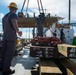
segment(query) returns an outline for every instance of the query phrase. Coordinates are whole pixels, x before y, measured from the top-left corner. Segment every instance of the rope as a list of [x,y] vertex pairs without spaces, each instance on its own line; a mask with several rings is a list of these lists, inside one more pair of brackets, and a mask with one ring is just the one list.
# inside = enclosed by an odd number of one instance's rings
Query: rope
[[24,0],[24,1],[21,11],[22,13],[26,0]]

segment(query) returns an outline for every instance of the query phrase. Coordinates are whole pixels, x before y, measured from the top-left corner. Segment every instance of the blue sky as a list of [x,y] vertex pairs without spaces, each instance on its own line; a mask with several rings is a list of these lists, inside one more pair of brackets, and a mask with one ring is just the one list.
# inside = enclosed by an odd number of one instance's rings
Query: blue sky
[[[42,0],[43,5],[44,9],[46,9],[45,13],[49,13],[54,16],[56,14],[58,16],[65,18],[63,21],[64,22],[68,22],[68,6],[69,0]],[[1,29],[2,18],[7,12],[8,14],[9,10],[7,6],[11,3],[9,2],[14,2],[18,5],[18,9],[17,13],[21,11],[22,5],[24,1],[25,0],[0,0],[0,31]],[[36,13],[37,16],[39,13],[38,9],[37,0],[29,0],[29,3],[28,11],[27,11],[30,15],[31,16],[34,14],[32,13]],[[71,0],[71,22],[75,22],[76,24],[76,0]],[[26,12],[26,5],[25,3],[24,11],[23,9],[24,15]],[[28,0],[26,0],[26,2],[27,3]],[[23,30],[24,32],[24,29]]]

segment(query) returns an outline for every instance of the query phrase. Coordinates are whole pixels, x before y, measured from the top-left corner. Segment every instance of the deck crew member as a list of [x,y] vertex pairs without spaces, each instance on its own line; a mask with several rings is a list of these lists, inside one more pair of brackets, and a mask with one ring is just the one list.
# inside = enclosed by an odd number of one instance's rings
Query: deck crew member
[[4,71],[3,72],[3,75],[10,74],[16,73],[15,72],[15,70],[12,70],[10,69],[11,63],[12,60],[15,52],[15,49],[17,37],[16,33],[18,33],[19,37],[20,35],[21,37],[22,33],[20,30],[19,32],[17,20],[18,19],[16,13],[16,12],[18,8],[16,3],[12,2],[13,3],[10,3],[8,7],[10,11],[10,12],[5,15],[2,20],[3,26],[3,48],[1,58],[1,63],[0,70]]
[[56,26],[52,25],[51,24],[50,29],[47,30],[45,34],[46,37],[52,37],[56,36],[55,27]]

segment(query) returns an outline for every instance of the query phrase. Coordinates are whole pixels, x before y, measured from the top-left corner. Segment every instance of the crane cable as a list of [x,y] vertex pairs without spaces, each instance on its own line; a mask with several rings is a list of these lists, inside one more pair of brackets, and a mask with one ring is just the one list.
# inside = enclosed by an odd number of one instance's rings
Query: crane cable
[[27,13],[29,2],[29,0],[28,0],[26,10],[26,15]]
[[43,4],[42,6],[42,1],[40,0],[42,11],[44,14]]
[[[40,4],[39,6],[39,0],[37,0],[39,11],[40,14],[40,6],[41,5],[42,12],[44,13],[43,4],[42,6],[42,1],[40,0]],[[22,13],[26,0],[24,0],[24,1],[21,11]],[[28,0],[26,10],[26,15],[27,13],[29,2],[29,0]]]
[[40,12],[39,0],[37,0],[39,10],[39,14]]
[[21,11],[22,13],[26,0],[24,0],[24,1]]
[[40,14],[40,5],[41,5],[42,12],[44,13],[43,4],[42,6],[42,1],[40,0],[40,4],[39,4],[39,0],[37,0],[39,11]]

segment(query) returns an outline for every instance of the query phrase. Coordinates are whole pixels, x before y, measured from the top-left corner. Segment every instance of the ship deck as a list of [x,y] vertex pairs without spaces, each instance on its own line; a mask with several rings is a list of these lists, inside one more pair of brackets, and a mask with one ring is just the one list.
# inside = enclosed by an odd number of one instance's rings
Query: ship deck
[[[29,53],[30,54],[30,51],[29,48],[25,48],[20,52],[21,55],[16,56],[13,58],[13,60],[12,60],[12,66],[11,67],[12,69],[15,69],[15,73],[11,75],[33,75],[31,72],[31,69],[32,67],[35,66],[36,63],[36,58],[30,57]],[[2,75],[2,72],[0,72],[0,75]],[[75,61],[76,62],[76,59],[72,61]],[[35,75],[35,74],[34,75]]]
[[[22,55],[19,55],[13,58],[12,64],[11,68],[14,69],[15,69],[15,73],[11,75],[33,75],[31,74],[31,70],[32,66],[34,66],[36,62],[35,58],[29,56],[29,52],[30,54],[29,49],[24,49],[19,53]],[[2,72],[0,72],[0,75],[2,75]]]

